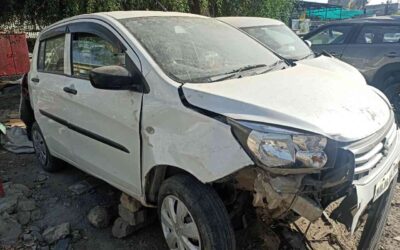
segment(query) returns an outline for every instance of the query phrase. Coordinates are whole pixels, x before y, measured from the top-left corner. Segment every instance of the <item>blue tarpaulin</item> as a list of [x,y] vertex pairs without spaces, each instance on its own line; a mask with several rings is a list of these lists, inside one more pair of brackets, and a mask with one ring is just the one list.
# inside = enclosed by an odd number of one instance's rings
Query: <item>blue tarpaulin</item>
[[318,18],[321,20],[347,19],[362,15],[364,14],[363,10],[350,10],[339,8],[322,8],[320,9],[316,9],[308,10],[306,11],[307,17],[314,18]]

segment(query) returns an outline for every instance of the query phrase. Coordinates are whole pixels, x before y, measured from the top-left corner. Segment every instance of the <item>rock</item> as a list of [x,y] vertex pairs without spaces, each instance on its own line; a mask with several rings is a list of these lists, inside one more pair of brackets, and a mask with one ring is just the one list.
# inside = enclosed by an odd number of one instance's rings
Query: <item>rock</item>
[[36,240],[40,242],[43,241],[43,238],[41,234],[39,233],[41,232],[36,231],[32,231],[31,234],[35,241]]
[[135,212],[132,212],[126,208],[121,204],[118,207],[120,217],[132,226],[138,225],[144,223],[145,221],[146,210],[145,209],[139,210]]
[[31,226],[27,229],[31,232],[40,232],[41,230],[39,227],[35,226]]
[[49,246],[42,246],[38,249],[41,250],[49,250],[50,249]]
[[81,234],[79,230],[74,230],[71,235],[72,235],[72,240],[74,243],[77,242],[82,239],[82,238]]
[[94,226],[98,228],[105,228],[109,226],[111,219],[110,213],[109,212],[107,208],[101,206],[97,206],[93,208],[92,208],[89,213],[87,217],[90,223]]
[[77,195],[80,195],[91,190],[98,185],[99,185],[99,180],[93,177],[90,177],[85,180],[80,181],[68,187],[68,189]]
[[8,184],[4,186],[6,193],[7,194],[9,195],[14,194],[20,196],[30,197],[32,195],[32,191],[27,187],[26,186],[21,184],[7,183]]
[[123,192],[120,198],[121,205],[127,209],[131,212],[135,212],[142,208],[142,206],[140,202],[128,195],[124,193]]
[[400,242],[400,236],[398,236],[396,237],[392,238],[396,241]]
[[34,221],[40,220],[42,217],[42,216],[41,212],[39,208],[36,209],[31,212],[31,220]]
[[18,201],[18,205],[17,207],[18,211],[31,211],[35,209],[36,207],[35,201],[31,199],[21,199]]
[[21,225],[15,220],[11,217],[4,214],[0,217],[0,242],[3,244],[7,244],[14,243],[18,238],[22,232]]
[[6,196],[0,199],[0,214],[4,212],[6,212],[10,214],[14,213],[17,206],[18,200],[18,196],[14,194],[15,195],[8,195],[8,193],[7,192]]
[[123,238],[131,234],[136,230],[135,226],[132,226],[130,225],[120,217],[116,219],[112,228],[112,235],[117,238]]
[[70,234],[70,224],[68,223],[64,223],[57,226],[52,227],[48,228],[44,231],[42,235],[45,240],[50,244],[51,244],[59,240],[64,238]]
[[53,249],[54,250],[68,250],[70,243],[70,238],[66,238],[59,240],[55,245]]
[[20,224],[24,225],[28,224],[31,218],[31,213],[28,211],[19,211],[17,214],[17,219]]
[[49,177],[43,174],[40,174],[36,177],[35,182],[43,182],[47,180],[48,178]]
[[22,240],[26,242],[29,241],[33,241],[34,239],[32,235],[30,234],[23,234],[22,236]]

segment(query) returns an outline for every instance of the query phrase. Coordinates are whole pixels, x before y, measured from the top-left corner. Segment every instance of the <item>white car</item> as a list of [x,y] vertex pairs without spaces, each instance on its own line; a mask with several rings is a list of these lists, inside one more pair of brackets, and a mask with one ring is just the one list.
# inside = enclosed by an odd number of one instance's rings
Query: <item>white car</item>
[[259,43],[235,28],[211,18],[183,13],[129,11],[90,14],[69,18],[48,27],[40,33],[35,46],[31,70],[23,82],[22,117],[27,124],[40,163],[46,171],[55,171],[61,167],[59,158],[107,182],[138,200],[145,206],[158,208],[162,229],[168,245],[172,249],[235,249],[235,240],[230,218],[242,204],[243,196],[253,195],[253,206],[260,207],[274,219],[289,219],[302,216],[314,222],[332,201],[346,197],[338,211],[341,219],[354,231],[361,215],[379,207],[384,216],[370,217],[367,222],[374,225],[364,232],[365,246],[376,246],[384,225],[398,165],[400,147],[397,130],[390,105],[381,92],[367,85],[357,70],[337,60],[322,56],[288,65]]
[[268,18],[256,17],[248,17],[237,16],[233,17],[218,17],[217,20],[221,21],[241,30],[261,43],[282,57],[290,61],[294,61],[313,58],[314,54],[310,47],[289,28],[282,22],[278,20]]

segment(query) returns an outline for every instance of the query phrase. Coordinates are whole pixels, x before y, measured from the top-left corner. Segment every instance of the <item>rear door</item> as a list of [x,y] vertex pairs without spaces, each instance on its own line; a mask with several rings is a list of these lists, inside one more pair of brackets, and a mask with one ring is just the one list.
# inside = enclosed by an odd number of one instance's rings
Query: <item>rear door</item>
[[43,35],[36,50],[34,61],[34,65],[28,77],[31,95],[36,119],[44,135],[45,140],[52,155],[72,162],[73,160],[70,145],[70,134],[67,125],[71,113],[67,103],[67,97],[63,89],[67,86],[66,82],[68,78],[66,75],[67,69],[65,44],[70,44],[65,33],[58,34],[50,37]]
[[306,38],[306,40],[310,41],[312,45],[311,47],[314,52],[319,53],[325,51],[334,56],[338,58],[341,58],[343,52],[346,47],[346,43],[349,39],[354,28],[354,26],[350,24],[335,24],[331,25],[328,25],[314,33],[309,37]]
[[73,93],[68,95],[68,108],[72,110],[70,122],[71,126],[71,138],[74,157],[77,161],[78,166],[110,183],[119,188],[132,194],[141,194],[140,153],[140,117],[142,98],[143,93],[126,90],[106,90],[93,88],[89,80],[89,74],[91,69],[102,66],[117,65],[125,67],[133,73],[139,72],[140,64],[139,59],[124,40],[109,26],[100,22],[87,22],[67,25],[71,33],[70,58],[71,68],[70,77],[65,81]]
[[[383,66],[395,62],[399,62],[400,58],[400,25],[392,24],[365,24],[360,30],[356,38],[353,42],[348,45],[343,53],[342,60],[351,64],[361,71],[370,83],[371,83],[373,77],[377,71]],[[373,84],[379,84],[378,82]]]

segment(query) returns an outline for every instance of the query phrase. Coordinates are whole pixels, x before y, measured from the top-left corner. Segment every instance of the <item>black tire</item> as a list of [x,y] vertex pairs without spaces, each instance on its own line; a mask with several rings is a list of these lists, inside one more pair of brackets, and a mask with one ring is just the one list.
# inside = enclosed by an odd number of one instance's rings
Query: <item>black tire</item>
[[166,197],[176,197],[184,204],[192,217],[197,227],[200,238],[201,245],[201,249],[214,250],[234,250],[236,247],[235,237],[229,216],[223,202],[211,186],[203,184],[193,177],[186,175],[176,175],[164,181],[160,189],[158,200],[158,213],[161,221],[161,211],[163,202]]
[[34,144],[35,153],[39,163],[44,170],[48,172],[54,172],[58,171],[64,167],[66,165],[61,160],[52,156],[49,151],[45,141],[42,133],[37,122],[34,122],[32,126],[32,131],[31,131],[33,146]]
[[378,245],[382,236],[390,210],[391,206],[391,202],[395,193],[397,176],[393,180],[389,188],[372,206],[369,211],[367,220],[364,227],[358,247],[359,250],[373,250],[378,249]]
[[30,105],[29,100],[25,99],[26,98],[21,97],[20,106],[20,116],[21,120],[25,123],[26,127],[27,134],[29,139],[32,140],[32,128],[34,121],[35,123],[34,115],[33,111]]
[[[400,124],[400,83],[394,83],[387,88],[385,89],[384,94],[385,94],[392,105],[394,109],[395,116],[397,124]],[[390,79],[387,80],[390,81]]]

